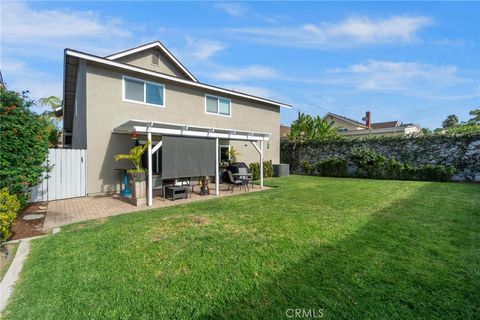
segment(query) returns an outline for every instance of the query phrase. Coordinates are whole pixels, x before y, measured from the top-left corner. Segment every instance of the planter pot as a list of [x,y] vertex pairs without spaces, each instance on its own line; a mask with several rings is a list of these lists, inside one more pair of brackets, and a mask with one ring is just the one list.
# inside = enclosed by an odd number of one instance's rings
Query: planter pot
[[141,172],[139,173],[128,173],[130,181],[145,181],[146,179],[146,174],[145,172]]
[[146,183],[145,174],[144,172],[142,173],[129,173],[132,192],[131,202],[136,206],[141,206],[146,204]]

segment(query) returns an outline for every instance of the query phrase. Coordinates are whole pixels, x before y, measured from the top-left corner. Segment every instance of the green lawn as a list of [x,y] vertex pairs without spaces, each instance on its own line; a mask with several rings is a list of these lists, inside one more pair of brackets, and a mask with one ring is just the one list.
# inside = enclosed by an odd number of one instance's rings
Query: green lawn
[[64,228],[61,233],[33,241],[32,249],[5,315],[5,319],[89,319],[112,318],[150,319],[197,318],[287,319],[285,312],[289,309],[323,309],[324,318],[377,319],[475,319],[480,311],[480,185],[467,184],[345,179],[293,176],[266,182],[274,188],[266,191],[119,216],[106,220],[74,225]]

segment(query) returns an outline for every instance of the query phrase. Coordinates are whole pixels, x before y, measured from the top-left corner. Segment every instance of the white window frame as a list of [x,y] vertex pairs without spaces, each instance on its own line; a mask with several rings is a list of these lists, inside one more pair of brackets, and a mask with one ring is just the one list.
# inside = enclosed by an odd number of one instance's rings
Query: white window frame
[[[211,115],[221,116],[226,117],[232,117],[232,106],[231,99],[219,96],[209,94],[205,94],[204,102],[205,106],[205,113]],[[218,99],[217,100],[217,112],[211,112],[207,111],[207,97],[214,98]],[[229,102],[229,115],[223,114],[220,113],[220,107],[219,103],[220,99],[228,100]]]
[[[127,102],[145,105],[156,107],[165,108],[166,104],[166,96],[165,91],[166,93],[166,88],[165,84],[150,81],[128,76],[123,75],[122,78],[122,101]],[[144,102],[129,99],[125,99],[126,85],[125,79],[130,79],[136,81],[143,82],[144,94]],[[161,86],[163,90],[163,105],[148,103],[146,101],[147,96],[146,91],[146,85],[147,83],[155,85]]]

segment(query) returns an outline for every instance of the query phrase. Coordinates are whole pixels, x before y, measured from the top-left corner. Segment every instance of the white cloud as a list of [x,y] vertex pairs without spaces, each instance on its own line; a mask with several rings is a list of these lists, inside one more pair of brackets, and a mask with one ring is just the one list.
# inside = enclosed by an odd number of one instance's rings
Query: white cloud
[[196,39],[192,37],[186,37],[187,47],[184,51],[191,52],[191,54],[195,59],[205,60],[224,50],[225,46],[220,42],[211,40],[203,39]]
[[221,2],[216,4],[213,6],[217,9],[227,13],[228,14],[235,17],[239,17],[246,13],[248,11],[246,6],[244,4],[232,2]]
[[333,84],[345,85],[363,90],[415,91],[419,91],[423,89],[430,89],[453,86],[467,80],[460,78],[457,67],[446,65],[439,65],[423,64],[411,62],[398,62],[388,61],[368,60],[366,62],[349,66],[345,68],[328,69],[329,81]]
[[407,44],[418,40],[418,32],[423,28],[433,23],[432,18],[421,16],[393,16],[393,17],[382,19],[373,19],[366,17],[351,17],[343,21],[336,23],[305,24],[300,26],[288,27],[245,28],[227,29],[239,37],[277,45],[297,47],[330,48],[346,48],[362,46],[370,44],[378,45],[393,44]]
[[248,79],[271,79],[275,77],[279,74],[275,69],[269,67],[256,65],[252,65],[244,68],[221,68],[219,71],[215,72],[210,77],[215,80],[226,81],[240,81]]
[[30,53],[35,54],[42,53],[46,58],[53,48],[64,48],[68,46],[77,46],[83,49],[97,49],[101,54],[105,50],[112,51],[119,39],[131,38],[132,34],[122,23],[120,19],[104,16],[92,11],[75,11],[68,9],[35,10],[28,4],[20,2],[8,2],[2,2],[1,23],[1,40],[3,44],[8,44],[8,49],[15,53],[24,54]]

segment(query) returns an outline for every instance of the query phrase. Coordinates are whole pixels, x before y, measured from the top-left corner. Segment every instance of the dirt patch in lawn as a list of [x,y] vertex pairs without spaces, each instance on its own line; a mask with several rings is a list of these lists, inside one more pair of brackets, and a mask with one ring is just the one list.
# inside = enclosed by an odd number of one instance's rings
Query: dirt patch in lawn
[[[14,240],[21,239],[38,236],[45,234],[42,230],[46,212],[47,203],[36,203],[27,206],[17,217],[13,222],[12,231],[12,235],[9,240]],[[39,219],[29,220],[22,219],[27,215],[31,215],[32,214],[43,214],[43,217]]]
[[12,243],[8,244],[4,244],[0,246],[0,280],[2,280],[8,269],[11,263],[12,262],[19,244],[17,243]]

